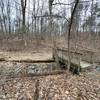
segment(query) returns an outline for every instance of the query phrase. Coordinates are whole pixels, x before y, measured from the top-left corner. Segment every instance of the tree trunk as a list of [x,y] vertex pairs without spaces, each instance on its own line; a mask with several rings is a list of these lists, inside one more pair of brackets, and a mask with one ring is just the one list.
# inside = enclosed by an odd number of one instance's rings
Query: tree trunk
[[73,9],[71,14],[71,18],[69,23],[68,36],[68,70],[70,70],[71,57],[70,56],[70,42],[71,30],[72,25],[74,17],[75,12],[78,4],[79,0],[76,0],[75,5]]
[[10,10],[10,1],[8,0],[7,11],[8,18],[9,26],[9,34],[11,34],[11,23]]
[[26,4],[27,0],[23,1],[25,0],[21,0],[22,13],[22,28],[24,35],[26,31],[25,26],[25,18],[26,12],[25,14],[26,10],[25,12],[26,8]]

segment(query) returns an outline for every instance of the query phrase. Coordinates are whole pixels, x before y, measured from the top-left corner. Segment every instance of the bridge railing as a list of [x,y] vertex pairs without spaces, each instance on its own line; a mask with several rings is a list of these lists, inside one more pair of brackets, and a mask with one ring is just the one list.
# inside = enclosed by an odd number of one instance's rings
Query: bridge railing
[[[80,59],[84,61],[86,61],[90,63],[93,63],[94,59],[95,52],[88,50],[80,50],[76,51],[74,50],[70,50],[70,56],[73,60],[73,58],[77,59],[81,60]],[[55,55],[60,54],[62,55],[62,59],[64,54],[66,56],[68,56],[68,49],[66,48],[57,48],[56,51],[57,54]]]

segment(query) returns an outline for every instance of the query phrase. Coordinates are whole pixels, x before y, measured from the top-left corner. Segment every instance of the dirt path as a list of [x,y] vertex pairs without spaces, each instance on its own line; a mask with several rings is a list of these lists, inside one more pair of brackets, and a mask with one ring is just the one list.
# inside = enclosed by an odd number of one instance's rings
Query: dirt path
[[7,61],[16,61],[20,60],[18,61],[24,60],[22,61],[27,60],[25,61],[30,60],[34,61],[41,60],[39,61],[45,60],[43,61],[52,59],[52,53],[50,52],[0,52],[0,58],[1,60],[5,59]]

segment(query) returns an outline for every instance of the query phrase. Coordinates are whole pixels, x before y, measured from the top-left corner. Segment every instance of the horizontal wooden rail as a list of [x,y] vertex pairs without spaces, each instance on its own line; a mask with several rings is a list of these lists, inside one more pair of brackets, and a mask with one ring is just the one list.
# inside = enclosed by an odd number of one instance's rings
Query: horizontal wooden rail
[[[76,51],[72,49],[70,49],[70,52],[75,53],[83,54],[84,53],[88,53],[92,54],[97,53],[91,50],[85,49],[80,50],[80,49],[77,51]],[[57,50],[61,50],[67,52],[65,51],[69,51],[67,50],[69,49],[64,47],[62,48],[57,47]]]
[[[79,55],[83,55],[83,53],[77,52],[73,50],[70,50],[70,53],[74,53]],[[69,51],[67,49],[63,49],[57,48],[58,51],[67,52]]]

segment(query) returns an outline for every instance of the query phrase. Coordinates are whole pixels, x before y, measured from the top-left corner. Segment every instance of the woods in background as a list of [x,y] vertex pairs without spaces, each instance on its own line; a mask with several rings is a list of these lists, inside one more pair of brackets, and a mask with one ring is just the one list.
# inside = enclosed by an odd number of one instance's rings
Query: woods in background
[[[48,36],[54,36],[55,34],[59,35],[63,35],[68,33],[68,24],[69,24],[68,20],[70,20],[72,10],[74,6],[75,2],[76,1],[71,2],[73,1],[68,0],[65,2],[64,2],[60,0],[20,0],[0,0],[0,34],[31,34],[35,36],[39,36],[43,37]],[[83,0],[79,0],[79,3],[76,11],[74,17],[74,19],[71,31],[75,31],[79,33],[90,33],[93,35],[99,35],[100,29],[100,6],[99,8],[100,3],[99,0],[89,0],[87,1]],[[52,26],[51,28],[50,21],[50,16],[52,16]]]

